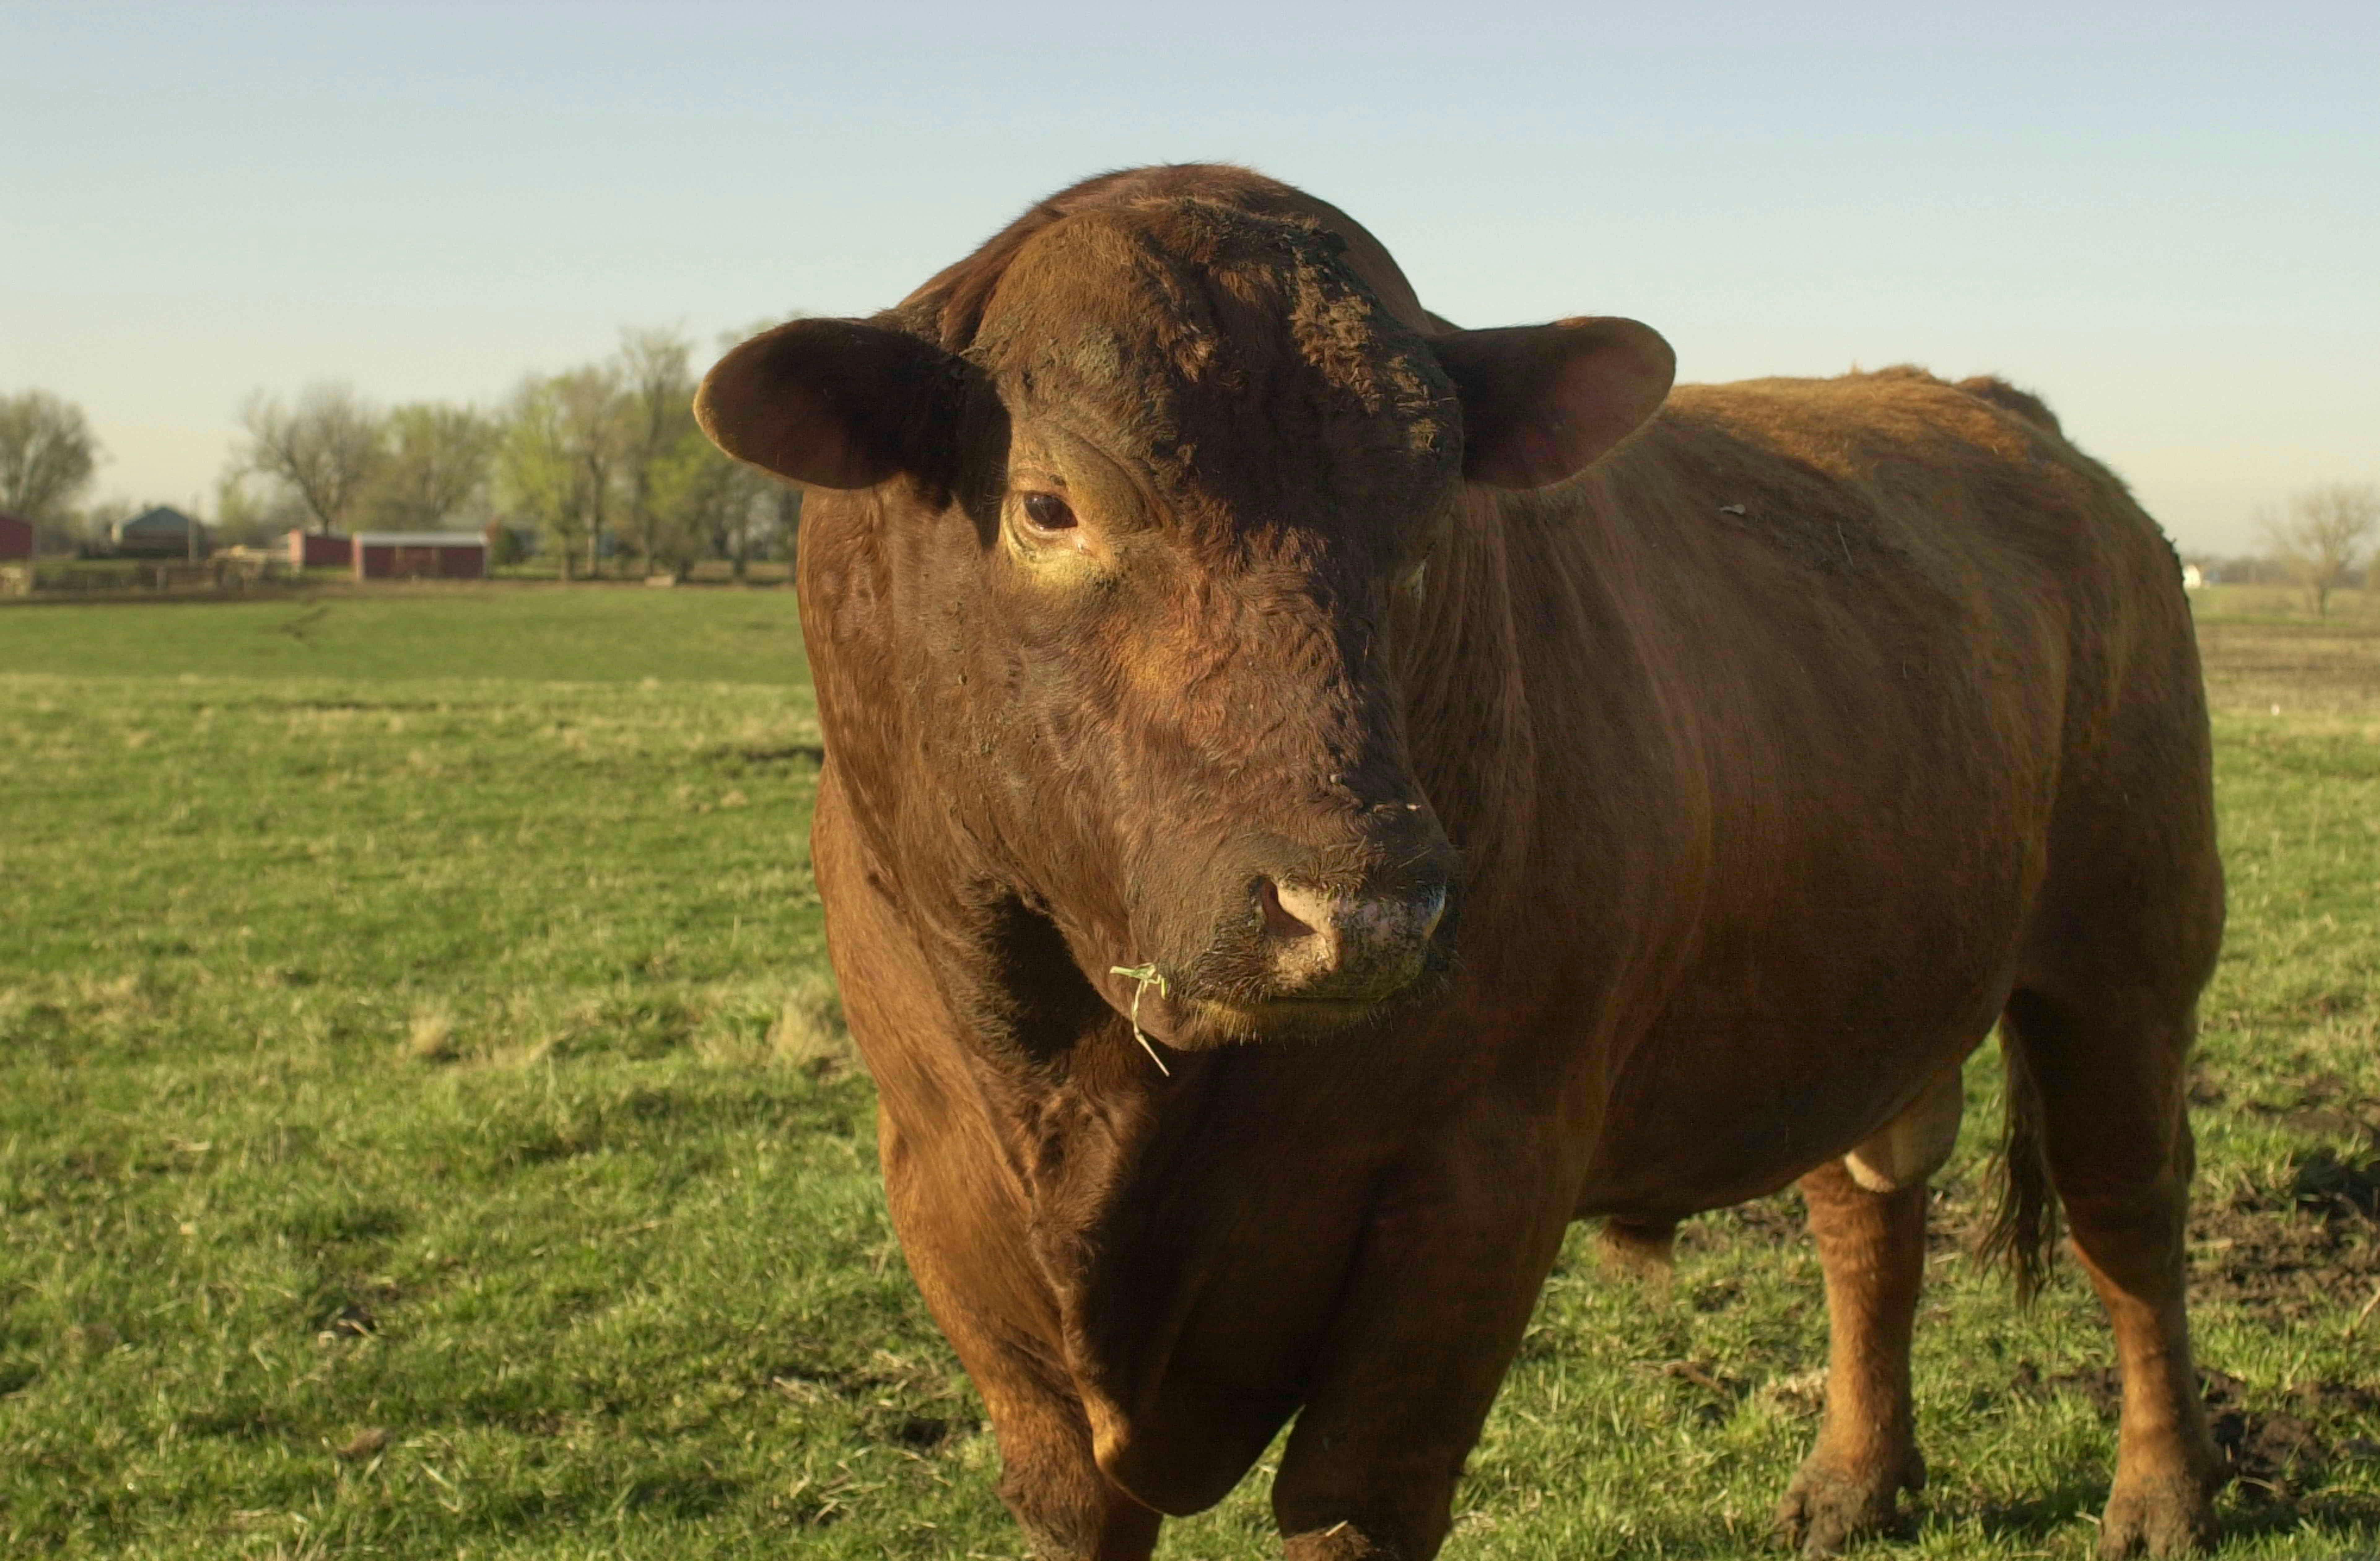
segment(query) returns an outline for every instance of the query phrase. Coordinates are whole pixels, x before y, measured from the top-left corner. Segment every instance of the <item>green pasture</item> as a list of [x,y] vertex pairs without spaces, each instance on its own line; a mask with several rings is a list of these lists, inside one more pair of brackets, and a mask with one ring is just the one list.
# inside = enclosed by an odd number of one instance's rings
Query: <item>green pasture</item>
[[[0,1557],[1016,1557],[980,1406],[915,1298],[881,1209],[868,1083],[852,1066],[825,970],[806,842],[819,741],[788,592],[496,587],[390,590],[251,603],[6,607],[0,622]],[[2243,615],[2210,623],[2233,922],[2195,1083],[2202,1161],[2194,1259],[2201,1352],[2244,1479],[2227,1498],[2233,1555],[2327,1557],[2380,1550],[2380,1313],[2356,1320],[2380,1286],[2380,711],[2361,672],[2380,633]],[[1665,1292],[1598,1273],[1583,1231],[1557,1273],[1465,1485],[1450,1557],[1738,1556],[1764,1552],[1768,1514],[1814,1429],[1825,1335],[1816,1269],[1790,1195],[1694,1223]],[[1998,1114],[1994,1067],[1973,1069],[1967,1140],[1945,1186],[1918,1364],[1922,1432],[1934,1475],[1912,1534],[1879,1555],[2083,1556],[2112,1461],[2106,1331],[2070,1266],[2029,1313],[1963,1255]],[[1232,1561],[1275,1554],[1260,1476],[1210,1515],[1169,1527],[1165,1556]]]
[[0,672],[40,672],[91,678],[225,677],[256,680],[368,680],[374,683],[465,679],[522,684],[642,682],[801,685],[808,676],[793,596],[786,590],[648,590],[637,586],[469,585],[410,584],[358,589],[339,585],[301,599],[81,603],[41,600],[0,608]]

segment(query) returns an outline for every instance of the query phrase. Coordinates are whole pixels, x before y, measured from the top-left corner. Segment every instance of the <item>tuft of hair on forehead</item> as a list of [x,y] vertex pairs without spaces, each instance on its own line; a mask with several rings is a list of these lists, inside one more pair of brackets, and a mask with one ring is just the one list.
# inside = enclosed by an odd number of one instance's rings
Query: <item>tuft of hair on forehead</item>
[[[1329,469],[1387,495],[1430,484],[1462,447],[1454,385],[1424,338],[1439,323],[1421,307],[1392,257],[1347,213],[1280,182],[1231,164],[1174,164],[1128,170],[1091,178],[1041,201],[877,320],[1018,384],[1027,397],[1058,395],[1071,418],[1121,439],[1176,492],[1256,514],[1280,497],[1261,490],[1292,469]],[[1323,460],[1283,466],[1277,457],[1283,442]]]
[[941,271],[915,291],[893,311],[913,331],[955,354],[972,346],[987,306],[1015,256],[1041,231],[1080,211],[1186,196],[1255,211],[1298,212],[1303,198],[1292,188],[1243,167],[1228,164],[1162,164],[1111,172],[1090,177],[1040,200],[965,258]]
[[1042,225],[1018,246],[977,316],[966,355],[989,368],[1022,374],[1029,384],[1054,376],[1099,394],[1143,402],[1162,422],[1175,394],[1201,391],[1266,395],[1286,377],[1342,404],[1332,417],[1393,421],[1415,450],[1435,449],[1451,430],[1444,411],[1452,388],[1417,336],[1387,310],[1344,259],[1346,242],[1310,212],[1258,212],[1195,195],[1168,195],[1091,208]]

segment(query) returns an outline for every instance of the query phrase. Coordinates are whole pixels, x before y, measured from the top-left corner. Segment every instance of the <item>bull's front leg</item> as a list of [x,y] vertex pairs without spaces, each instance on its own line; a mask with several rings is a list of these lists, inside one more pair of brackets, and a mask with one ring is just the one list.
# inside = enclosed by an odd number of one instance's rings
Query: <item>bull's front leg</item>
[[1517,1190],[1529,1181],[1524,1152],[1504,1160],[1505,1178],[1458,1179],[1395,1197],[1373,1220],[1273,1486],[1272,1502],[1289,1561],[1427,1561],[1437,1554],[1450,1527],[1452,1494],[1560,1245],[1570,1204],[1557,1196],[1531,1199]]
[[1003,1465],[999,1492],[1042,1561],[1148,1561],[1158,1540],[1162,1518],[1109,1482],[1095,1465],[1089,1431],[1080,1406],[1038,1392],[1026,1396],[995,1389],[978,1373],[975,1379],[985,1390]]
[[[912,1274],[932,1314],[985,1401],[1003,1466],[998,1490],[1042,1561],[1147,1561],[1158,1540],[1161,1516],[1126,1494],[1099,1470],[1085,1404],[1062,1359],[1054,1302],[1047,1301],[1014,1245],[969,1246],[961,1237],[983,1227],[924,1217],[934,1196],[956,1197],[953,1184],[932,1182],[957,1157],[888,1156],[888,1197]],[[887,1143],[900,1142],[889,1122],[881,1131]]]
[[1148,1561],[1158,1540],[1162,1517],[1119,1489],[1099,1469],[1086,1409],[1052,1343],[1001,1316],[995,1301],[1002,1292],[974,1293],[967,1272],[928,1240],[911,1240],[907,1258],[923,1297],[983,1398],[1000,1452],[1002,1470],[998,1490],[1041,1561]]

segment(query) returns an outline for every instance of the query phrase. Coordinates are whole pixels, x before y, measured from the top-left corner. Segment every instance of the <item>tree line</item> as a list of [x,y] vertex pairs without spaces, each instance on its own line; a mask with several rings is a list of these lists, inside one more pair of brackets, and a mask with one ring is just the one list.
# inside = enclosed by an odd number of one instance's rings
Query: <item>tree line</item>
[[[563,578],[608,569],[681,573],[700,558],[731,559],[740,578],[751,559],[790,555],[799,522],[799,491],[725,457],[698,430],[692,415],[694,343],[674,330],[627,330],[613,357],[551,375],[529,374],[503,405],[489,410],[436,401],[382,407],[338,382],[310,384],[289,402],[259,391],[240,412],[246,437],[219,479],[212,522],[220,540],[264,544],[289,531],[489,529],[499,563],[515,562],[527,540],[552,558]],[[45,551],[100,538],[135,507],[118,499],[85,507],[101,453],[80,408],[42,390],[0,397],[0,510],[35,522]],[[2336,591],[2362,582],[2380,535],[2380,485],[2365,482],[2312,486],[2255,514],[2261,554],[2204,561],[2210,580],[2296,585],[2319,616]],[[722,348],[761,328],[722,337]]]
[[2380,564],[2380,485],[2366,482],[2321,484],[2300,490],[2282,504],[2260,505],[2251,516],[2262,551],[2230,556],[2200,551],[2185,555],[2185,563],[2198,570],[2207,584],[2294,587],[2317,616],[2326,615],[2332,596],[2341,589],[2375,584],[2371,572]]
[[[731,561],[739,578],[753,559],[790,555],[799,518],[799,490],[725,457],[702,435],[692,416],[695,344],[680,332],[628,329],[612,357],[552,374],[530,374],[495,408],[433,401],[382,407],[340,381],[310,383],[291,398],[257,391],[239,412],[245,434],[220,476],[210,521],[219,542],[267,545],[292,529],[318,532],[475,530],[487,532],[501,563],[537,550],[566,578],[607,572],[680,573],[706,557]],[[80,408],[43,391],[0,397],[0,509],[35,522],[44,551],[98,542],[135,508],[121,499],[85,504],[103,454]]]

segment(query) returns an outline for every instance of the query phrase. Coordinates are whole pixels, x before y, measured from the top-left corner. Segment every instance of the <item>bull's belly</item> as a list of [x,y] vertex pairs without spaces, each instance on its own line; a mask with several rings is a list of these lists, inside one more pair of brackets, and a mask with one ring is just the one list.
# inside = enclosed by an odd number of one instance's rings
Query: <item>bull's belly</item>
[[1601,1118],[1576,1206],[1576,1215],[1661,1222],[1776,1192],[1813,1168],[1867,1145],[1868,1155],[1889,1154],[1889,1128],[1905,1125],[1945,1073],[1956,1069],[1989,1034],[2009,989],[2004,979],[1925,1022],[1881,1032],[1833,1030],[1787,1023],[1684,1034],[1655,1032],[1619,1073]]
[[[1655,1002],[1637,1007],[1627,991],[1607,987],[1602,1002],[1577,1006],[1601,1018],[1601,1035],[1587,1043],[1577,1121],[1589,1142],[1579,1213],[1660,1220],[1724,1206],[1769,1193],[1878,1134],[1987,1036],[2013,985],[2046,856],[2045,824],[2006,792],[1944,813],[1950,821],[1903,838],[1845,830],[1839,849],[1807,851],[1792,889],[1741,895],[1682,940],[1701,950]],[[1966,827],[1965,817],[2018,815],[1994,844],[1992,831]],[[1748,865],[1720,877],[1722,902],[1730,880],[1760,881]]]

